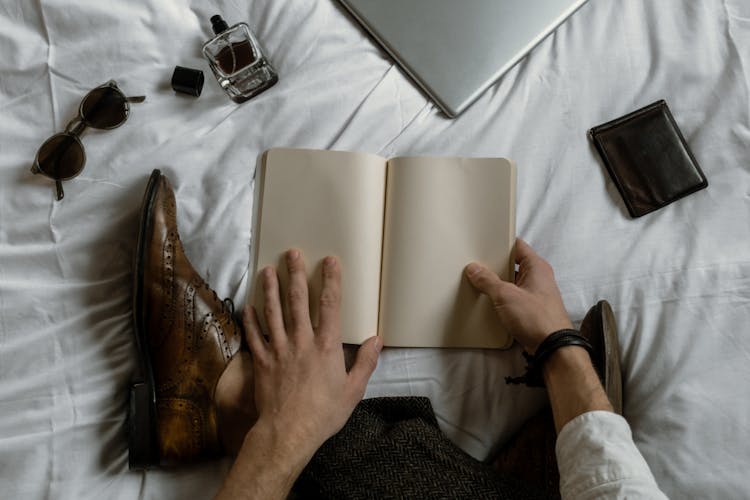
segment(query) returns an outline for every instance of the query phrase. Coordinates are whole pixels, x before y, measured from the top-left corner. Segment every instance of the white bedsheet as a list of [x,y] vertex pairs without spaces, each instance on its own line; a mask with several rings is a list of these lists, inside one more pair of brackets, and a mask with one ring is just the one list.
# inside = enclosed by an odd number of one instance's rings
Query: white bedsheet
[[[220,294],[243,302],[251,236],[252,180],[257,154],[272,146],[362,150],[386,155],[419,154],[513,157],[519,165],[517,231],[553,264],[570,314],[576,322],[599,297],[610,300],[619,322],[625,381],[625,414],[661,488],[673,498],[743,498],[750,492],[747,465],[750,461],[750,199],[750,4],[745,0],[592,0],[456,120],[446,120],[337,5],[328,0],[181,1],[7,0],[0,4],[0,494],[4,498],[208,498],[223,480],[227,460],[174,471],[128,472],[124,428],[129,380],[135,365],[131,313],[131,273],[138,209],[149,172],[160,167],[176,189],[180,230],[189,258]],[[504,385],[503,376],[523,370],[518,349],[502,352],[386,349],[367,395],[429,395],[445,433],[480,459],[544,404],[543,391]],[[586,129],[662,98],[666,99],[708,178],[710,187],[644,218],[632,220],[586,137]],[[113,77],[128,95],[147,95],[123,126],[110,132],[87,131],[83,138],[89,162],[81,176],[65,184],[65,201],[53,202],[53,183],[28,171],[41,141],[65,127],[86,91]],[[229,22],[249,21],[281,75],[277,87],[238,106],[223,95],[200,55],[200,44],[210,36],[209,17],[217,12]],[[207,74],[203,95],[197,99],[175,95],[168,86],[174,65],[201,68]]]

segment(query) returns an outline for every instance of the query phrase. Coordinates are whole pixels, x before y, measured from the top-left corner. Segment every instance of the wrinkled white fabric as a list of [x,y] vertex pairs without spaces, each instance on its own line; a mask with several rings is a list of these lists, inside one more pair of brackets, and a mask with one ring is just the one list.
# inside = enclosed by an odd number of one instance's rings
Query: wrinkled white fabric
[[556,451],[560,476],[560,491],[563,499],[577,500],[600,499],[663,499],[667,498],[659,488],[646,462],[634,444],[629,425],[623,417],[612,412],[594,411],[580,415],[569,422],[561,430],[557,438]]
[[[175,186],[179,227],[188,257],[219,294],[241,305],[246,294],[255,165],[259,153],[273,146],[343,149],[393,155],[504,156],[518,163],[517,229],[554,267],[567,308],[576,323],[599,298],[610,301],[619,324],[625,387],[625,412],[637,444],[662,489],[673,498],[743,498],[750,490],[748,429],[750,372],[750,99],[750,2],[743,0],[591,0],[456,120],[446,120],[343,10],[332,0],[129,0],[5,0],[0,3],[0,492],[6,498],[208,498],[216,491],[228,466],[225,460],[172,471],[128,472],[125,418],[135,353],[131,320],[131,271],[139,205],[151,169],[160,168]],[[523,372],[524,361],[516,347],[510,351],[386,349],[366,394],[430,396],[443,431],[470,454],[483,459],[543,405],[544,391],[504,385],[503,376]],[[662,98],[667,102],[708,179],[709,187],[644,218],[632,219],[586,137],[587,129]],[[128,95],[146,95],[146,102],[132,105],[129,121],[115,130],[84,132],[87,166],[80,176],[65,183],[66,199],[55,203],[52,182],[28,171],[38,146],[75,116],[80,99],[92,88],[113,77]],[[281,81],[273,88],[240,106],[230,101],[216,84],[199,48],[211,35],[209,18],[218,12],[230,23],[247,20],[278,70]],[[168,86],[175,64],[204,70],[206,81],[200,98],[177,96]]]

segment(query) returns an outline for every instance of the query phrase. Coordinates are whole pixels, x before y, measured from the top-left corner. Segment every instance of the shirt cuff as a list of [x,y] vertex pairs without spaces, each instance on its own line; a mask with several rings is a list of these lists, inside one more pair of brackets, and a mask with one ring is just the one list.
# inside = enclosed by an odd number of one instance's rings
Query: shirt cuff
[[566,424],[557,437],[556,452],[560,474],[560,488],[562,498],[586,499],[591,498],[667,498],[659,489],[646,462],[634,444],[630,427],[622,416],[606,411],[591,411],[578,416]]

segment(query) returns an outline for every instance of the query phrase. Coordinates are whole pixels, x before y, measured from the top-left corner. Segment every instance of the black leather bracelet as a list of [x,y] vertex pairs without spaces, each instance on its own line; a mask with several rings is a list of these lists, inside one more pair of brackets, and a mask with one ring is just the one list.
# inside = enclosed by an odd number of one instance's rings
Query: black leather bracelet
[[580,335],[579,331],[571,329],[563,329],[550,334],[539,346],[533,356],[525,351],[522,353],[527,362],[526,370],[524,375],[519,377],[506,377],[506,384],[524,384],[530,387],[544,387],[542,368],[546,359],[559,348],[569,346],[579,346],[584,348],[591,355],[593,348],[587,339]]

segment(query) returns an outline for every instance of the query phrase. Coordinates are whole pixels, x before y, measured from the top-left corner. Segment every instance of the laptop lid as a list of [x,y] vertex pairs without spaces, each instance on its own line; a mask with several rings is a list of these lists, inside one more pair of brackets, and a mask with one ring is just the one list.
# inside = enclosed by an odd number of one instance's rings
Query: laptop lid
[[587,0],[339,0],[450,118],[457,116],[525,55]]

